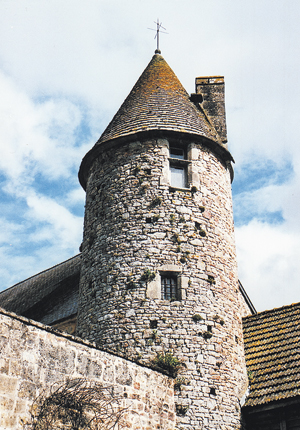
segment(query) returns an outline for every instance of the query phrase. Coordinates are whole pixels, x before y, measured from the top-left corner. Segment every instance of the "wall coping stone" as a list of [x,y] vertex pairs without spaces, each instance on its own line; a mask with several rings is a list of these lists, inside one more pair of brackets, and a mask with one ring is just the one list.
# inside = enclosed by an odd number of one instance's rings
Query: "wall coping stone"
[[27,325],[35,327],[41,330],[46,331],[55,335],[69,340],[77,344],[80,344],[88,347],[108,354],[122,359],[131,362],[140,367],[150,369],[151,371],[160,373],[165,375],[172,379],[174,379],[173,377],[164,372],[147,365],[137,362],[128,358],[126,358],[122,355],[117,354],[98,347],[98,346],[95,342],[91,342],[87,340],[81,338],[67,333],[33,320],[16,314],[12,312],[6,310],[0,307],[0,315],[3,315],[21,322]]

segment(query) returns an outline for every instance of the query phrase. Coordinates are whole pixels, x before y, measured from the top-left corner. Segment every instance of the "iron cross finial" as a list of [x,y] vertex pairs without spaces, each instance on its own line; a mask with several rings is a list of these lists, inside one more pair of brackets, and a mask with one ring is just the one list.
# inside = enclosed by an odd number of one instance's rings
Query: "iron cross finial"
[[156,54],[160,54],[161,52],[159,48],[159,33],[161,32],[167,34],[169,34],[165,31],[160,30],[162,29],[166,30],[159,21],[159,19],[158,18],[156,22],[154,21],[157,27],[156,30],[148,28],[151,30],[156,31],[156,36],[155,34],[154,40],[156,37],[157,41],[157,49],[155,51]]

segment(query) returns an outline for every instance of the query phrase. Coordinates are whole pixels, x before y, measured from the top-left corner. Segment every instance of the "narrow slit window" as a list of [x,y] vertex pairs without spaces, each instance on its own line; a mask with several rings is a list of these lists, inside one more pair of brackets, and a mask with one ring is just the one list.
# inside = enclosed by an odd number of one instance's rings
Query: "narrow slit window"
[[168,300],[172,301],[178,299],[177,282],[177,278],[176,276],[168,275],[164,275],[162,276],[161,277],[161,298],[164,300]]

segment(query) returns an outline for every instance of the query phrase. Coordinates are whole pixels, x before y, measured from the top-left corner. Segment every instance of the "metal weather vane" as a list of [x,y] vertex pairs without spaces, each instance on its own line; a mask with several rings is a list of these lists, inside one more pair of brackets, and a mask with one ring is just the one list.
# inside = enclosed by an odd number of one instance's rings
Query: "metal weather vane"
[[165,34],[169,34],[165,31],[160,30],[162,29],[166,30],[159,21],[159,19],[158,18],[156,22],[154,21],[157,27],[156,30],[151,28],[147,28],[150,30],[156,31],[156,36],[155,34],[154,40],[156,37],[157,41],[157,48],[154,52],[160,54],[161,52],[159,48],[159,34],[160,32]]

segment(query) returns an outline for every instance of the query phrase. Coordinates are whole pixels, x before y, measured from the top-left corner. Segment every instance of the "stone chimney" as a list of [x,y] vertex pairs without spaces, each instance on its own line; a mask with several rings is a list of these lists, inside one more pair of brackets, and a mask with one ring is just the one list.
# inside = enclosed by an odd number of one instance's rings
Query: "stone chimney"
[[224,76],[212,76],[210,77],[197,77],[195,80],[195,88],[196,94],[191,94],[191,100],[200,103],[202,108],[215,129],[219,134],[224,145],[226,145],[227,141],[225,106],[225,91]]

